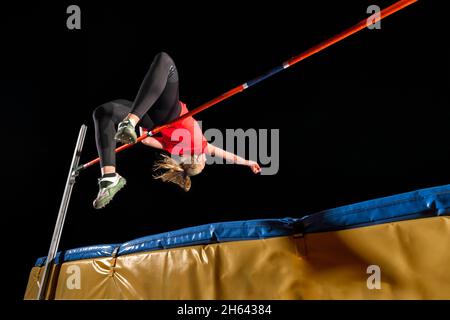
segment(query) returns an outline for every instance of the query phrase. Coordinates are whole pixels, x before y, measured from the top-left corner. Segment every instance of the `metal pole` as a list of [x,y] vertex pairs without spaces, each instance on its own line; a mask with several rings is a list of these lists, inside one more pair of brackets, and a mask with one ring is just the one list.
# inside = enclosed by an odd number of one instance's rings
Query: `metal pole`
[[[156,128],[148,132],[147,134],[140,136],[134,144],[126,144],[119,147],[114,151],[117,153],[130,147],[143,140],[147,137],[155,134],[166,128],[176,122],[181,121],[188,117],[192,116],[238,93],[243,91],[252,86],[305,59],[354,34],[366,28],[368,23],[366,18],[357,24],[324,41],[304,52],[286,61],[282,64],[263,75],[236,87],[198,107],[171,122]],[[375,23],[384,18],[418,1],[419,0],[400,0],[381,11],[379,16],[375,17],[371,23]],[[80,171],[89,167],[99,162],[100,158],[98,158],[78,167],[75,171]]]
[[56,223],[47,257],[42,273],[37,299],[41,300],[45,299],[46,291],[47,291],[50,269],[56,256],[61,237],[67,211],[76,177],[78,172],[75,169],[77,168],[80,158],[87,130],[87,125],[82,125],[80,129],[75,149],[73,155],[63,195],[60,206]]

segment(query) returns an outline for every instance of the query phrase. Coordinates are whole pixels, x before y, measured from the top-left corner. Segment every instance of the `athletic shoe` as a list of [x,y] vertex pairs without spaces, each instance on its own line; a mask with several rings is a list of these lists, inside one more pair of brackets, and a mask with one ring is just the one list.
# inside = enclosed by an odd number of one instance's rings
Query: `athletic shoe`
[[136,143],[137,139],[136,131],[134,126],[133,125],[130,120],[125,120],[119,123],[117,132],[114,138],[117,142],[120,142],[124,144]]
[[114,177],[107,177],[98,179],[99,188],[99,192],[96,198],[93,203],[93,207],[96,209],[100,209],[104,207],[112,200],[116,193],[122,189],[126,184],[126,179],[122,177],[118,174]]

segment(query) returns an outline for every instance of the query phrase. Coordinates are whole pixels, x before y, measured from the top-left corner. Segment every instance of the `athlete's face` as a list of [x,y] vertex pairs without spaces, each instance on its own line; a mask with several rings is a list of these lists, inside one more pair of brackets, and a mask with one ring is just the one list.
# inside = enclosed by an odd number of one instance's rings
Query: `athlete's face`
[[186,165],[186,170],[189,176],[193,176],[198,174],[201,173],[204,168],[206,164],[206,155],[204,154],[200,154],[198,155],[194,155],[191,157],[183,159],[185,161],[181,161]]
[[194,163],[199,165],[203,168],[202,169],[205,167],[206,161],[206,155],[203,153],[199,155],[194,155]]

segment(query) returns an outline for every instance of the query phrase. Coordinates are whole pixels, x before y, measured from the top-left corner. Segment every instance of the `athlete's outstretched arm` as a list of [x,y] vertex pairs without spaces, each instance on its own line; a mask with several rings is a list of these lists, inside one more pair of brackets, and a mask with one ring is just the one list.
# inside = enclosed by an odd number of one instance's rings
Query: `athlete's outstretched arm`
[[208,153],[209,155],[222,158],[227,161],[235,164],[248,166],[252,171],[256,174],[261,172],[261,168],[257,162],[251,160],[247,160],[235,154],[222,149],[215,146],[211,144],[208,144]]

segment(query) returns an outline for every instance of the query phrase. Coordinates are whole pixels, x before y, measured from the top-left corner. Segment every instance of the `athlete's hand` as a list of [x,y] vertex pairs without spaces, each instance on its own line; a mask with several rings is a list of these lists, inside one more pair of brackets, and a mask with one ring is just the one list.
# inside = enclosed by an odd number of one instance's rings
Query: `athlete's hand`
[[257,162],[249,160],[248,162],[247,160],[247,166],[251,169],[253,173],[257,174],[261,172],[261,168]]

